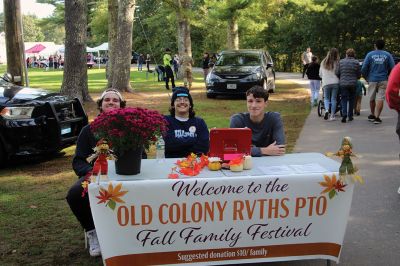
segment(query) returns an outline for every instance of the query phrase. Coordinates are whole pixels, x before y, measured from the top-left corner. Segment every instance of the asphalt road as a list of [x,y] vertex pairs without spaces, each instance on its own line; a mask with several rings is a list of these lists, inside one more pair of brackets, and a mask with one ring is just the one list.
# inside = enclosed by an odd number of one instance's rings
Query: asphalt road
[[[364,185],[356,184],[345,236],[342,248],[339,265],[348,266],[377,266],[391,266],[400,265],[400,195],[396,193],[400,185],[400,161],[399,157],[400,149],[399,139],[395,132],[395,127],[397,120],[397,113],[385,106],[381,116],[383,123],[378,126],[367,120],[369,113],[369,105],[367,97],[363,97],[361,116],[355,116],[354,121],[343,124],[338,120],[330,122],[326,121],[317,115],[317,109],[313,108],[296,143],[295,152],[336,152],[340,146],[341,139],[345,136],[352,137],[354,147],[353,151],[359,156],[352,161],[357,164],[365,181]],[[326,260],[306,260],[289,262],[269,263],[263,265],[283,265],[287,266],[326,265]],[[300,73],[277,73],[277,78],[290,80],[307,87],[309,82],[301,77]]]

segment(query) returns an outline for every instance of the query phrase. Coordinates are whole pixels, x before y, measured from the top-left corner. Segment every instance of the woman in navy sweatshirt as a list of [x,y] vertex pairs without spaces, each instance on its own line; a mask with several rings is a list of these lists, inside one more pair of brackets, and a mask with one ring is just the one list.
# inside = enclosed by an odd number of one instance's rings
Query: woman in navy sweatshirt
[[164,137],[165,145],[165,158],[180,158],[188,156],[192,153],[198,154],[207,154],[209,149],[209,133],[207,125],[203,119],[195,116],[193,100],[188,90],[183,87],[176,87],[171,98],[170,115],[166,116],[165,117],[168,122],[168,130],[166,136]]

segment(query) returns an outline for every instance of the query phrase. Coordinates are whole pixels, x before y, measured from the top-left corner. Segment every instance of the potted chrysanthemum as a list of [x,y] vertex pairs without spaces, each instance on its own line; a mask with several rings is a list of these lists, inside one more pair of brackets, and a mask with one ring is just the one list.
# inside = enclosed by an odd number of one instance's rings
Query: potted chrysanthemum
[[116,154],[118,158],[115,164],[117,174],[131,175],[140,173],[140,165],[143,148],[147,148],[157,140],[157,136],[164,135],[167,129],[167,123],[163,116],[158,111],[141,108],[132,108],[128,107],[101,113],[91,124],[91,130],[97,139],[104,138],[111,142],[112,149]]

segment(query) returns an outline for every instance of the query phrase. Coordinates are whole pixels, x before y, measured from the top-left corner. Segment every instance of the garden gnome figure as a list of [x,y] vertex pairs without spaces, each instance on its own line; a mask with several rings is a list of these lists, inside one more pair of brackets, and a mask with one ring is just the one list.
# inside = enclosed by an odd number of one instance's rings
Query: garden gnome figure
[[107,180],[108,178],[107,173],[108,175],[108,164],[107,160],[116,160],[116,158],[113,154],[113,151],[109,148],[111,148],[111,144],[108,140],[101,138],[97,143],[95,148],[92,149],[96,152],[90,156],[86,159],[90,164],[95,158],[96,160],[93,167],[91,179],[91,182],[95,182],[96,178],[99,174],[100,172],[100,176],[101,180]]

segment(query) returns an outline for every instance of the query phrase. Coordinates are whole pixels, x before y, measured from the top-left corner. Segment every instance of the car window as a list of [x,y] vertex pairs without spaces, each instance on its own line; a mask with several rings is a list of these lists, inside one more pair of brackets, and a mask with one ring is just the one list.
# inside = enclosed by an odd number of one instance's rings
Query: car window
[[218,66],[232,65],[237,66],[256,66],[260,65],[260,58],[259,54],[222,54],[219,58],[216,64]]

